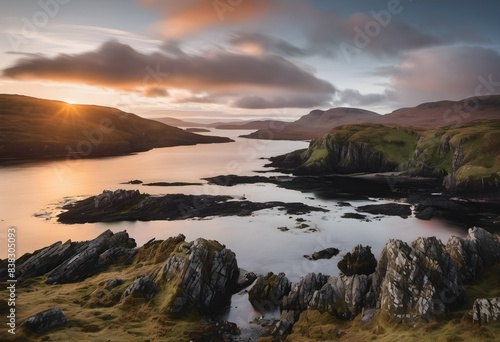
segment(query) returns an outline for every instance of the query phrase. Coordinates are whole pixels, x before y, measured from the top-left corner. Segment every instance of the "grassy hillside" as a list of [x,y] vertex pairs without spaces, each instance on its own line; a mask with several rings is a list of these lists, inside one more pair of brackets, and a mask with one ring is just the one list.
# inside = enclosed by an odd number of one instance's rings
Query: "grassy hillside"
[[276,158],[288,163],[287,167],[294,167],[297,173],[342,173],[396,171],[404,171],[416,176],[446,177],[445,184],[449,189],[458,188],[465,190],[485,190],[499,187],[500,179],[500,120],[474,122],[459,126],[426,130],[393,126],[371,125],[350,125],[337,128],[322,136],[311,141],[309,149]]
[[192,145],[200,143],[215,143],[232,141],[227,138],[198,135],[151,120],[145,119],[133,114],[123,112],[115,108],[86,105],[73,105],[58,101],[54,101],[16,95],[0,95],[0,161],[19,158],[79,156],[84,157],[122,154],[147,150],[152,148],[182,145]]

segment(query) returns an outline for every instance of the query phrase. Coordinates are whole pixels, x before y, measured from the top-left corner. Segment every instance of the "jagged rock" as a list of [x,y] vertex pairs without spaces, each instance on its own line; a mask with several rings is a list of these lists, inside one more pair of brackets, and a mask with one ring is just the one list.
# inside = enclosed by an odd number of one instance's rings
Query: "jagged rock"
[[76,243],[69,240],[64,243],[57,242],[48,247],[39,250],[35,252],[26,260],[22,263],[18,261],[17,274],[17,278],[20,280],[43,275],[55,268],[76,253],[74,252],[84,243]]
[[377,267],[372,279],[372,286],[367,296],[368,308],[378,307],[390,320],[399,321],[411,321],[419,319],[435,319],[444,316],[447,310],[463,303],[465,291],[455,264],[442,243],[434,237],[418,238],[410,246],[401,240],[388,240],[379,258]]
[[255,308],[260,312],[264,312],[271,311],[277,308],[281,303],[282,298],[290,292],[291,287],[291,283],[285,275],[284,273],[275,274],[271,272],[264,276],[259,276],[254,285],[250,290],[248,294],[249,300],[254,308]]
[[230,304],[231,295],[237,290],[237,285],[239,270],[234,253],[216,241],[209,241],[200,238],[194,241],[184,254],[174,254],[168,258],[161,273],[161,280],[174,288],[170,289],[175,292],[171,299],[163,309],[174,315],[182,315],[192,308],[196,308],[203,313],[212,315],[222,311]]
[[447,242],[446,249],[455,263],[458,271],[463,282],[469,284],[475,282],[478,277],[483,273],[485,267],[492,265],[496,262],[500,261],[500,241],[497,235],[493,235],[481,228],[474,227],[468,230],[468,236],[464,239],[452,235]]
[[46,274],[45,276],[47,284],[64,283],[79,281],[97,273],[110,264],[117,261],[118,257],[128,254],[129,249],[136,246],[135,241],[129,237],[125,231],[114,234],[109,229],[96,238],[87,242],[78,244],[73,253],[67,256],[65,260]]
[[415,215],[416,218],[423,220],[431,220],[434,216],[434,214],[436,210],[432,207],[425,207],[422,209],[423,208],[418,209],[416,214]]
[[322,313],[327,312],[334,314],[338,319],[348,319],[360,313],[364,303],[365,296],[370,288],[371,278],[366,275],[356,275],[352,276],[340,275],[340,277],[335,277],[319,274],[311,273],[300,279],[298,283],[294,284],[289,294],[283,298],[282,305],[282,312],[280,318],[273,331],[274,334],[281,335],[288,333],[303,311],[308,310],[317,310]]
[[53,308],[38,313],[32,316],[31,316],[22,323],[25,327],[34,332],[40,334],[48,331],[55,327],[67,324],[67,320],[60,308]]
[[140,196],[140,192],[137,190],[129,190],[119,189],[114,191],[104,190],[101,194],[94,197],[94,205],[96,209],[100,209],[104,208],[118,205],[122,205],[135,199]]
[[377,261],[371,251],[371,247],[369,246],[364,247],[361,245],[357,245],[352,251],[347,253],[337,264],[338,267],[345,275],[350,276],[357,274],[363,274],[368,275],[373,273],[377,265]]
[[474,300],[472,312],[473,321],[478,322],[480,324],[490,323],[492,321],[496,321],[500,319],[500,298],[489,298],[491,299],[483,298]]
[[129,296],[138,297],[143,297],[147,300],[151,300],[155,296],[157,289],[156,283],[150,279],[148,275],[141,275],[125,290],[121,297],[123,299]]
[[249,272],[244,270],[240,268],[239,271],[239,275],[237,283],[237,287],[236,292],[240,291],[246,288],[252,284],[253,284],[256,279],[257,279],[257,275],[253,272]]
[[339,249],[331,247],[327,248],[320,251],[315,252],[309,256],[308,255],[304,255],[307,259],[312,260],[326,259],[330,259],[334,256],[335,256],[339,253]]

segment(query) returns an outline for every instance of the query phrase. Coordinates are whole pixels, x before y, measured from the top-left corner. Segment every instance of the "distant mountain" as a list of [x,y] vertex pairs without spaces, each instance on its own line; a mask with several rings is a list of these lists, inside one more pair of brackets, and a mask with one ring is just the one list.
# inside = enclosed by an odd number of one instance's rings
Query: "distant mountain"
[[214,127],[218,129],[239,130],[248,130],[271,129],[281,129],[291,123],[277,120],[256,120],[258,121],[238,122],[230,122],[221,124]]
[[426,103],[413,107],[398,109],[389,114],[382,115],[372,112],[354,108],[335,108],[325,111],[315,110],[280,129],[270,129],[260,130],[243,137],[254,138],[284,140],[307,140],[312,139],[329,131],[333,128],[349,124],[378,124],[420,128],[433,128],[464,124],[475,121],[500,119],[500,95],[469,98],[459,101],[443,101]]
[[381,116],[373,122],[388,125],[409,126],[423,128],[430,128],[447,126],[467,123],[480,120],[491,120],[500,119],[500,95],[468,98],[460,101],[442,101],[426,103],[421,104],[415,107],[404,108],[398,109],[389,114]]
[[64,102],[41,99],[18,95],[0,95],[0,162],[25,158],[58,157],[75,158],[125,154],[148,150],[152,148],[205,143],[219,143],[232,141],[228,138],[200,135],[192,133],[151,120],[145,119],[130,113],[126,113],[115,108],[89,105],[71,105]]
[[179,119],[171,117],[163,117],[161,118],[151,118],[151,120],[154,120],[165,124],[168,125],[176,127],[203,127],[210,126],[204,123],[190,122]]

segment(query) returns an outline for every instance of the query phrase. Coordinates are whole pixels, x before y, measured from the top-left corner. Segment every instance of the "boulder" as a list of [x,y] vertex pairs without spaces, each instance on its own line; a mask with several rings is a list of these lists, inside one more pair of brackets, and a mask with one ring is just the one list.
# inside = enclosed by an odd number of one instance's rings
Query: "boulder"
[[304,255],[307,259],[312,260],[326,259],[330,259],[334,256],[335,256],[339,253],[339,249],[331,247],[327,248],[320,251],[315,252],[309,256],[308,255]]
[[36,333],[40,334],[48,331],[58,326],[66,325],[67,321],[65,316],[62,312],[60,308],[53,308],[38,313],[30,317],[23,322],[23,326]]
[[110,290],[114,288],[123,284],[124,283],[123,279],[117,278],[113,278],[109,280],[105,283],[105,288],[106,290]]
[[262,312],[272,311],[279,307],[283,297],[289,293],[291,289],[291,283],[285,275],[284,273],[275,274],[271,272],[264,276],[259,276],[255,282],[254,286],[249,290],[248,297],[252,305],[257,311]]
[[141,275],[124,291],[121,297],[123,299],[129,296],[138,297],[142,297],[147,300],[151,300],[155,295],[157,291],[157,286],[155,282],[151,280],[148,275]]
[[474,300],[472,312],[473,321],[478,322],[480,324],[484,324],[499,320],[500,318],[500,298],[489,298],[491,299],[483,298]]
[[403,321],[430,320],[444,317],[447,310],[463,303],[465,295],[465,291],[455,264],[440,240],[434,237],[419,238],[413,242],[411,246],[400,240],[388,240],[379,258],[377,267],[372,279],[372,286],[367,296],[368,308],[378,307],[389,320],[399,322]]
[[160,273],[161,281],[168,299],[162,309],[174,316],[178,316],[187,313],[190,309],[195,308],[206,315],[213,315],[224,311],[229,305],[232,294],[237,291],[239,270],[234,253],[216,241],[211,241],[200,238],[190,244],[186,244],[182,253],[172,254],[166,261]]
[[450,237],[446,246],[446,250],[454,261],[462,281],[468,284],[474,283],[483,272],[485,267],[491,266],[496,262],[500,261],[500,240],[498,235],[493,235],[481,228],[475,227],[468,230],[468,236],[464,239],[454,236]]
[[246,288],[252,284],[253,284],[256,279],[257,279],[257,275],[253,272],[249,272],[244,270],[240,268],[239,271],[239,275],[237,283],[237,287],[236,292],[238,292]]
[[357,245],[352,251],[347,253],[338,263],[337,265],[340,271],[346,275],[351,276],[357,274],[363,274],[368,275],[373,273],[377,265],[377,261],[371,251],[371,247],[369,246],[364,247],[361,245]]

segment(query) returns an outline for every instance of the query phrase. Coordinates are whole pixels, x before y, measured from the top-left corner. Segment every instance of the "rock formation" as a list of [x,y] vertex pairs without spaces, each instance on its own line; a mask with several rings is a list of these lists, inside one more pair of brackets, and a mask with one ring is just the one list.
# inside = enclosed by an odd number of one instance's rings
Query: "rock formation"
[[289,293],[291,288],[291,283],[285,275],[284,273],[275,274],[271,272],[264,276],[259,276],[250,290],[248,294],[249,300],[255,309],[262,313],[273,310],[280,306],[283,297]]
[[67,321],[65,316],[59,308],[53,308],[38,313],[30,317],[22,323],[23,326],[36,333],[40,334],[48,331],[58,326],[66,325]]
[[371,252],[371,247],[369,246],[363,247],[362,245],[358,245],[350,252],[349,252],[339,261],[337,265],[340,271],[344,274],[350,276],[357,274],[362,274],[369,275],[373,273],[377,265],[377,261],[374,256]]
[[472,312],[473,320],[481,324],[490,323],[488,322],[496,321],[500,319],[500,298],[492,298],[490,299],[484,298],[474,300]]

